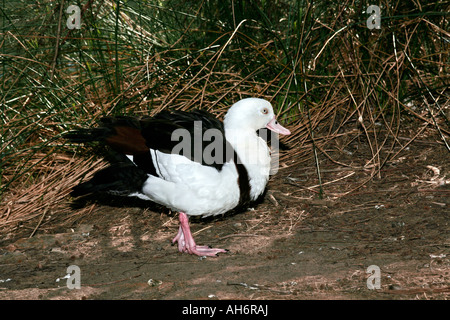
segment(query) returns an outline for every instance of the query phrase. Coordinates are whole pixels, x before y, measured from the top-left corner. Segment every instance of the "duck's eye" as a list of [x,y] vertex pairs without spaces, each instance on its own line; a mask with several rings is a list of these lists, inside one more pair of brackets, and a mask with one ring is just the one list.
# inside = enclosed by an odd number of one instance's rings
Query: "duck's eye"
[[268,112],[269,112],[267,108],[263,108],[265,109],[262,109],[262,113],[264,114],[268,114]]

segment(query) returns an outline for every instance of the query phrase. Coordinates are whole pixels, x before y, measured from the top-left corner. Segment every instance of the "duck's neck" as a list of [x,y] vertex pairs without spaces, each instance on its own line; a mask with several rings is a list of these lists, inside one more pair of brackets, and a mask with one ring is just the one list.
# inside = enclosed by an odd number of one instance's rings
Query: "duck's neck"
[[249,130],[225,130],[226,138],[237,154],[241,162],[247,170],[249,178],[250,190],[250,196],[252,200],[256,200],[257,197],[263,193],[269,177],[270,167],[270,156],[269,149],[265,141],[257,135],[255,131]]

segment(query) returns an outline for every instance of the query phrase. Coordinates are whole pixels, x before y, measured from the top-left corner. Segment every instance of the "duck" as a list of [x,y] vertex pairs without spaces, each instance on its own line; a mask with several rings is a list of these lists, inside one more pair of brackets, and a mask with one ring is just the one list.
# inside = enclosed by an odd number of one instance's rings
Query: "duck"
[[251,97],[239,100],[230,107],[221,121],[212,114],[202,110],[183,111],[179,110],[171,111],[164,110],[153,116],[110,116],[101,118],[98,126],[93,128],[79,128],[68,132],[64,135],[70,142],[88,144],[92,142],[103,144],[112,149],[116,156],[108,167],[98,170],[90,180],[80,183],[71,190],[71,197],[80,197],[91,194],[106,193],[116,196],[135,197],[162,205],[178,213],[179,225],[178,232],[171,242],[178,247],[179,252],[200,256],[216,256],[229,250],[202,245],[197,245],[190,230],[189,217],[195,216],[206,217],[215,216],[239,209],[245,210],[262,195],[265,190],[271,170],[271,153],[266,140],[257,133],[261,129],[268,129],[271,134],[290,135],[290,131],[278,122],[271,103],[264,99]]

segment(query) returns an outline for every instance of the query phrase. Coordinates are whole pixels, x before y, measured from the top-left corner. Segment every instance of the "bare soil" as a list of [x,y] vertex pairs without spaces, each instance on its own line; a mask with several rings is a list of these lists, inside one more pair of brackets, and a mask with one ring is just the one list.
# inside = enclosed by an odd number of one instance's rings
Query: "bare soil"
[[[320,299],[448,299],[450,295],[450,230],[449,226],[450,186],[450,155],[435,136],[413,143],[371,179],[372,168],[363,168],[364,162],[348,152],[328,153],[340,161],[352,165],[346,168],[321,155],[321,168],[325,194],[319,200],[316,169],[313,161],[294,165],[288,162],[270,181],[263,202],[246,212],[211,220],[191,220],[191,227],[197,242],[231,250],[215,258],[203,258],[180,253],[170,244],[178,229],[177,215],[160,209],[99,204],[67,225],[52,229],[41,228],[30,238],[30,230],[6,235],[0,243],[0,299]],[[81,271],[81,289],[68,289],[66,276],[69,265],[77,265]],[[372,265],[380,267],[380,289],[369,290],[367,268]]]

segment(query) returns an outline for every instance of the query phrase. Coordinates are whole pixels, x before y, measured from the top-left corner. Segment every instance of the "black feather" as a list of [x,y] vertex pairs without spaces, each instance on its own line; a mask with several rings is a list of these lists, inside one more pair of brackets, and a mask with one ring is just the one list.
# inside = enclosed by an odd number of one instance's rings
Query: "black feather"
[[139,168],[131,162],[126,163],[121,162],[119,163],[112,164],[108,167],[98,171],[94,174],[93,178],[86,182],[80,184],[74,187],[71,193],[71,196],[76,197],[94,193],[111,193],[117,195],[122,195],[126,196],[136,192],[142,192],[142,187],[148,176],[143,170]]

